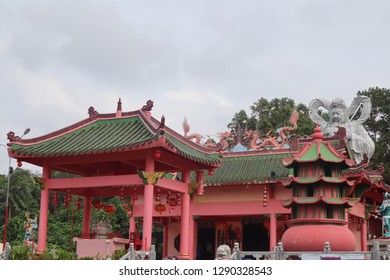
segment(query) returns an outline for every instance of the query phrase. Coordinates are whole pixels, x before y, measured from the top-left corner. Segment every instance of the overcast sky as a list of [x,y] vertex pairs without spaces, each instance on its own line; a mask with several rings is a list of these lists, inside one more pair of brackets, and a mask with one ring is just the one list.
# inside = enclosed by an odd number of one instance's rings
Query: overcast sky
[[[211,135],[227,130],[227,125],[235,113],[242,109],[249,111],[249,106],[262,97],[269,99],[286,97],[307,105],[314,98],[344,98],[348,106],[358,91],[377,86],[390,88],[390,1],[335,0],[331,1],[297,0],[275,1],[248,0],[144,1],[115,0],[109,1],[89,0],[44,1],[0,0],[0,85],[1,103],[0,144],[7,144],[6,133],[11,130],[20,136],[27,126],[32,130],[26,138],[36,137],[64,127],[87,117],[87,110],[91,105],[100,113],[115,113],[117,100],[122,97],[124,112],[139,109],[150,99],[154,100],[153,116],[158,119],[164,114],[167,125],[181,133],[184,116],[188,119],[192,132]],[[0,157],[0,173],[6,173],[8,163],[7,152],[3,148]]]

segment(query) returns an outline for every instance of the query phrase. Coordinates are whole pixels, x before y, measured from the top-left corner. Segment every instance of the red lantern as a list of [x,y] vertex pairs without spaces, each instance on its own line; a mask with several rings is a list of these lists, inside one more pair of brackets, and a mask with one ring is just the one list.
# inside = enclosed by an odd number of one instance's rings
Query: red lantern
[[211,176],[212,176],[214,171],[213,170],[209,170],[208,175]]
[[155,210],[160,214],[161,214],[166,211],[166,206],[163,204],[160,203],[155,205]]
[[271,221],[267,220],[266,221],[265,220],[263,224],[265,229],[269,230],[270,226],[270,222]]
[[111,214],[115,212],[115,206],[113,205],[108,205],[104,206],[104,211],[109,214]]
[[156,150],[154,156],[157,160],[158,159],[161,157],[161,151],[160,150]]
[[58,206],[58,193],[59,192],[55,191],[53,196],[52,199],[52,205],[54,206]]
[[97,200],[93,201],[92,205],[97,209],[99,210],[104,206],[102,202],[100,200]]
[[17,162],[17,166],[20,167],[22,167],[22,163],[19,159]]

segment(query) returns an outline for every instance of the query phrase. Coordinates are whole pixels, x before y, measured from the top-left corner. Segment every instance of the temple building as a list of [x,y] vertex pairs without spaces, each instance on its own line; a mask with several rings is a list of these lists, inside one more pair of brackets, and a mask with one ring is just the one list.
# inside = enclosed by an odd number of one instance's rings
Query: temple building
[[[10,132],[8,136],[10,157],[42,167],[42,184],[38,232],[38,251],[44,251],[47,245],[49,203],[58,203],[58,192],[66,193],[66,197],[78,196],[83,212],[82,234],[74,239],[77,243],[77,253],[80,257],[101,255],[126,246],[131,242],[135,243],[137,249],[150,250],[153,234],[153,222],[163,227],[163,257],[173,256],[179,259],[214,259],[217,246],[223,244],[231,246],[237,241],[243,251],[268,251],[273,249],[279,241],[284,241],[287,250],[317,250],[319,245],[329,237],[334,238],[333,243],[349,244],[343,250],[366,251],[368,239],[382,236],[381,220],[371,214],[382,202],[384,192],[389,191],[388,187],[383,181],[381,170],[370,170],[363,156],[356,158],[357,149],[350,149],[356,142],[351,142],[345,129],[331,135],[323,135],[318,127],[312,137],[304,138],[294,137],[292,133],[296,127],[297,113],[293,113],[290,121],[292,126],[279,129],[277,133],[261,138],[255,131],[248,131],[240,138],[229,132],[221,133],[219,141],[200,142],[200,136],[196,134],[189,135],[188,124],[184,123],[184,134],[174,131],[165,124],[164,116],[159,120],[152,116],[153,102],[149,100],[141,110],[122,112],[122,104],[119,99],[116,112],[100,114],[91,106],[88,111],[88,118],[69,126],[33,139],[21,139]],[[130,221],[129,236],[113,237],[97,231],[109,230],[108,224],[95,227],[96,222],[91,220],[92,207],[109,211],[116,211],[109,205],[103,205],[102,198],[120,196]],[[323,236],[315,241],[306,244],[303,239],[297,248],[288,242],[300,232],[315,232],[319,226]],[[52,171],[59,171],[77,175],[71,178],[51,178]],[[136,222],[142,224],[142,230],[137,232]],[[329,235],[334,229],[338,234]]]

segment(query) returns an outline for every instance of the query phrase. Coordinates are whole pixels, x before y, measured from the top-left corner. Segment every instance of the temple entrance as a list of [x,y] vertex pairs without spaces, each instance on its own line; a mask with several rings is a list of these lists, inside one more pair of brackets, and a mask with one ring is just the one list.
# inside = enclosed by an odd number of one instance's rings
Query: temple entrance
[[270,247],[269,238],[269,234],[268,230],[264,228],[263,224],[259,222],[254,222],[256,223],[248,223],[242,224],[243,232],[242,250],[245,251],[269,251],[269,245]]
[[215,227],[199,227],[198,230],[197,244],[196,253],[196,259],[199,260],[211,260],[215,259]]

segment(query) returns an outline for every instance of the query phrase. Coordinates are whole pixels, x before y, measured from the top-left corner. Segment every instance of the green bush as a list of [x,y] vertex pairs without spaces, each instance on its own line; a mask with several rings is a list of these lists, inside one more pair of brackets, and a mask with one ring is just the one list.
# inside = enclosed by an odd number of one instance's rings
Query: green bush
[[53,248],[49,250],[45,250],[35,259],[42,260],[72,260],[77,259],[75,254],[66,250],[64,250],[55,246],[53,246]]
[[112,255],[111,258],[113,260],[119,260],[120,258],[126,254],[126,250],[124,249],[120,249],[116,250]]
[[10,255],[10,259],[13,260],[31,260],[33,257],[32,250],[30,246],[26,245],[20,245],[12,248]]

